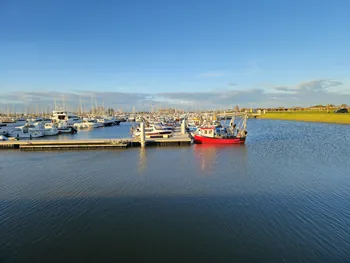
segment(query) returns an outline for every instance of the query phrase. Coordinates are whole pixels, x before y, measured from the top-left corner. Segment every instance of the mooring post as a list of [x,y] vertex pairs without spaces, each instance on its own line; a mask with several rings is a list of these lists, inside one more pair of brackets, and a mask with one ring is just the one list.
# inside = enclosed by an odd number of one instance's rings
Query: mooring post
[[141,122],[140,125],[140,141],[141,147],[145,147],[145,129],[144,122]]
[[182,134],[186,134],[186,123],[185,119],[183,119],[181,125],[181,132]]

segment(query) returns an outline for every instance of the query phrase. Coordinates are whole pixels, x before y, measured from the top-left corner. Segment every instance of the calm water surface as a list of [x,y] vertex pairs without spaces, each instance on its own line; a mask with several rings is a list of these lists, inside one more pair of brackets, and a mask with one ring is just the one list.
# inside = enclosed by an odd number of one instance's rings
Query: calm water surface
[[[245,146],[213,146],[197,145],[190,147],[173,147],[95,151],[32,152],[0,151],[0,262],[123,262],[133,260],[139,262],[350,262],[350,153],[349,126],[262,120],[250,120],[248,124],[249,138]],[[113,137],[125,137],[131,126],[123,125],[94,132],[94,136],[107,137],[98,133],[113,133]],[[92,136],[91,133],[81,133],[76,136]]]

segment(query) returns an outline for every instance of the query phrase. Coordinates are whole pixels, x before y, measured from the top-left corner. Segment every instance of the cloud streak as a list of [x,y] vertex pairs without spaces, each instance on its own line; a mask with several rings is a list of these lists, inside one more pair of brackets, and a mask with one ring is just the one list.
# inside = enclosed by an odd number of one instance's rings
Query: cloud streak
[[[5,94],[0,94],[0,103],[3,105],[10,105],[14,104],[18,105],[27,106],[39,105],[39,107],[46,107],[54,105],[54,100],[58,104],[65,104],[72,110],[78,109],[81,101],[85,110],[97,105],[103,105],[117,109],[131,110],[134,106],[138,109],[149,109],[152,107],[174,107],[188,109],[199,108],[208,109],[230,107],[234,105],[238,105],[242,107],[267,107],[290,106],[309,106],[315,104],[327,104],[325,103],[338,104],[347,103],[350,99],[350,94],[343,91],[350,91],[343,82],[335,80],[320,79],[300,83],[293,86],[277,86],[272,89],[256,88],[218,90],[203,92],[169,92],[151,93],[113,92],[99,91],[95,92],[79,90],[68,93],[43,91],[23,92],[18,91]],[[340,92],[336,92],[339,88]]]
[[323,79],[321,80],[315,80],[301,83],[292,87],[284,86],[275,87],[275,89],[279,91],[283,91],[297,93],[319,92],[323,92],[327,91],[331,88],[342,85],[343,83],[338,81],[332,80]]

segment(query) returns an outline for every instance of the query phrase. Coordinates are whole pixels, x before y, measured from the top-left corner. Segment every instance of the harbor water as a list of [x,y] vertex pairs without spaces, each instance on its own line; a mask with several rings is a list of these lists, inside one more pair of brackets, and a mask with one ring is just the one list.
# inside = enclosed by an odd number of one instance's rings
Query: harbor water
[[[24,152],[14,150],[0,150],[0,262],[124,262],[133,260],[139,262],[349,262],[350,258],[350,151],[349,126],[298,122],[263,120],[248,120],[248,138],[246,144],[237,146],[199,145],[176,147],[155,147],[114,150]],[[60,135],[54,139],[119,138],[129,137],[130,124],[122,122],[121,126],[108,127],[79,133],[75,135]]]

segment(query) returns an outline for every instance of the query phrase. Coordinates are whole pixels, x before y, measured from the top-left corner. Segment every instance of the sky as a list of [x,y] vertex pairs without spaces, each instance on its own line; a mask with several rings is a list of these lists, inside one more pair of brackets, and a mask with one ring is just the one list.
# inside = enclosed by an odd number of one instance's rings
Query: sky
[[297,0],[293,1],[281,0],[179,0],[175,1],[153,0],[130,0],[126,1],[110,0],[91,1],[87,0],[0,0],[0,110],[11,109],[45,108],[52,107],[55,101],[73,109],[81,103],[85,110],[96,104],[117,109],[148,109],[152,107],[174,107],[186,109],[207,109],[232,107],[236,105],[247,107],[307,106],[318,104],[350,104],[350,15],[350,0]]

